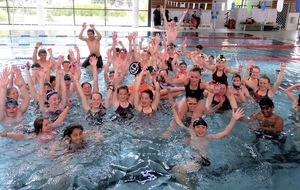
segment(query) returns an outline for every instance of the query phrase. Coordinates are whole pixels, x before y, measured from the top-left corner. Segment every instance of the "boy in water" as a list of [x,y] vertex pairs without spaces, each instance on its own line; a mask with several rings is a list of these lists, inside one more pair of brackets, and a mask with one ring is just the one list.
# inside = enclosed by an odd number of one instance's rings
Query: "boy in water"
[[[83,23],[82,25],[82,29],[79,35],[79,39],[86,42],[88,46],[90,53],[90,54],[87,58],[83,63],[82,66],[86,68],[86,67],[90,65],[89,60],[91,56],[96,56],[98,60],[97,63],[97,68],[103,68],[103,64],[102,57],[100,53],[100,41],[102,37],[100,33],[98,32],[93,24],[89,24],[91,28],[87,30],[87,33],[88,37],[82,37],[83,33],[87,26],[86,27],[86,23]],[[97,37],[93,36],[95,35],[96,32]]]
[[257,137],[259,138],[263,137],[268,139],[279,140],[280,136],[280,134],[283,130],[283,118],[273,113],[274,108],[274,104],[272,100],[269,98],[262,98],[259,103],[260,109],[261,107],[261,112],[258,112],[254,114],[248,118],[242,118],[242,120],[246,122],[250,122],[256,120],[259,122],[257,125],[253,125],[249,127],[256,130]]

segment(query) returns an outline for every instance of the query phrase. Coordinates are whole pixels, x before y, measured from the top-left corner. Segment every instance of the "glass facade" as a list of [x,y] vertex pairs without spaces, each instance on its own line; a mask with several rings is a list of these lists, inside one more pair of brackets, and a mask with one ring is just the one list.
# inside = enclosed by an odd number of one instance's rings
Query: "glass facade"
[[[134,0],[46,0],[48,1],[40,0],[0,0],[0,24],[21,25],[21,24],[30,25],[36,25],[40,24],[47,25],[81,25],[83,22],[92,23],[105,26],[131,26],[133,18],[132,17],[133,13],[132,9]],[[150,0],[135,0],[139,2],[139,19],[138,17],[139,26],[150,26],[149,20]]]

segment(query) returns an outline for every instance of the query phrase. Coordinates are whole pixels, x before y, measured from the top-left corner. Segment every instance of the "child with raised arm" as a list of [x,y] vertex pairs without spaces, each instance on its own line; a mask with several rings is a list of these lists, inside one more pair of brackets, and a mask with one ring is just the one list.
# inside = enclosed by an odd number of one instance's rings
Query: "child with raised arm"
[[[90,53],[86,60],[83,62],[82,66],[86,68],[86,67],[90,65],[89,60],[90,60],[90,56],[96,56],[98,60],[97,63],[97,68],[103,68],[103,64],[102,57],[100,53],[100,41],[102,37],[101,35],[95,27],[94,24],[90,24],[90,26],[91,28],[87,30],[87,33],[88,37],[82,37],[83,33],[87,26],[86,23],[83,23],[82,25],[82,29],[79,35],[79,39],[86,42],[88,46]],[[93,36],[95,35],[96,32],[97,37]]]
[[232,117],[229,123],[223,131],[218,133],[212,134],[207,134],[207,128],[208,126],[206,122],[200,117],[193,121],[190,126],[185,126],[182,122],[177,113],[176,108],[177,110],[177,106],[175,103],[172,108],[172,111],[174,115],[174,118],[177,124],[184,129],[188,130],[190,134],[191,138],[190,143],[193,151],[191,160],[183,165],[177,165],[173,167],[172,171],[175,173],[176,179],[179,182],[190,187],[191,187],[188,177],[188,173],[192,173],[197,171],[203,167],[206,167],[210,165],[210,161],[207,157],[207,148],[211,139],[220,139],[225,137],[229,135],[233,128],[236,121],[244,115],[243,109],[239,108],[235,111],[232,111]]
[[7,91],[7,87],[9,82],[9,78],[10,72],[8,69],[9,68],[5,68],[4,67],[3,72],[0,76],[0,121],[3,121],[11,123],[16,121],[17,118],[22,118],[23,115],[26,111],[29,105],[30,101],[30,97],[26,89],[26,85],[22,76],[20,73],[15,75],[14,76],[14,82],[19,88],[20,89],[23,100],[20,106],[19,105],[17,101],[18,100],[11,99],[7,99],[6,97]]
[[66,107],[56,120],[52,123],[50,123],[49,119],[45,117],[37,117],[34,122],[34,127],[33,131],[29,132],[28,134],[18,133],[10,133],[0,132],[0,136],[9,138],[18,139],[31,138],[29,137],[37,136],[40,141],[45,142],[49,142],[49,141],[54,139],[56,135],[56,133],[54,130],[54,128],[58,125],[66,118],[67,114],[71,107],[71,103],[69,101],[68,104]]

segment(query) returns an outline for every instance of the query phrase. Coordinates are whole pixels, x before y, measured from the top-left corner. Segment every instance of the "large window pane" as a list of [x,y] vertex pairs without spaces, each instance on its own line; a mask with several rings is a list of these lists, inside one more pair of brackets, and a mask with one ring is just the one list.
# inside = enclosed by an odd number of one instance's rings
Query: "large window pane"
[[139,11],[139,17],[138,22],[139,20],[139,26],[148,26],[148,11]]
[[132,11],[128,11],[114,10],[107,10],[107,21],[106,25],[117,26],[125,26],[132,25]]
[[104,2],[105,4],[104,0],[75,0],[74,5],[75,3],[75,8],[93,9],[103,9],[104,7]]
[[73,19],[73,9],[60,9],[54,8],[56,9],[52,9],[48,8],[50,9],[45,9],[45,23],[48,24],[59,24],[57,25],[63,24],[68,25],[72,25],[74,24]]
[[[43,4],[44,7],[47,8],[73,8],[73,0],[48,0],[46,1],[42,0]],[[35,0],[38,1],[40,0]]]
[[107,0],[107,9],[125,9],[127,10],[132,8],[132,0]]
[[139,10],[141,11],[142,10],[146,10],[147,12],[148,8],[148,0],[139,0]]
[[8,0],[8,6],[12,8],[16,8],[29,7],[36,7],[36,1],[30,0],[24,1],[26,0]]
[[0,10],[0,24],[8,24],[8,18],[7,9],[5,8],[6,9],[2,8]]
[[76,19],[75,17],[76,22],[75,25],[82,25],[83,22],[86,22],[87,24],[104,25],[105,25],[105,23],[104,10],[89,10],[81,9],[76,9],[75,12]]
[[9,8],[9,9],[11,24],[36,24],[38,23],[38,19],[36,15],[37,11],[36,12],[36,8],[28,8],[22,7],[24,8]]

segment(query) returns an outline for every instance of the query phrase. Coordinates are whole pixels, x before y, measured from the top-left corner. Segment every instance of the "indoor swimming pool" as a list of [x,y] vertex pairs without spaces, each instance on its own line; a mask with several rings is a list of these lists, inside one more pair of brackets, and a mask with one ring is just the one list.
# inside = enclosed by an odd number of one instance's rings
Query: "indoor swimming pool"
[[[54,158],[49,158],[48,153],[52,142],[42,143],[36,139],[16,140],[5,138],[0,138],[0,189],[18,189],[22,190],[39,189],[104,189],[126,190],[136,189],[169,190],[186,189],[176,181],[171,171],[173,166],[188,161],[191,157],[191,147],[183,143],[184,138],[189,134],[178,126],[168,139],[163,138],[162,134],[166,129],[173,117],[171,107],[167,101],[161,101],[156,115],[148,118],[141,118],[137,114],[133,119],[125,121],[116,120],[114,111],[110,108],[105,116],[104,122],[100,125],[92,125],[88,124],[77,96],[72,96],[71,100],[73,105],[66,120],[56,129],[57,135],[57,141],[61,139],[64,128],[71,123],[80,123],[86,130],[99,129],[104,135],[105,139],[103,143],[93,144],[92,139],[87,141],[88,147],[78,152],[71,154],[66,154],[64,150],[58,150]],[[275,108],[274,112],[284,118],[284,132],[286,136],[286,142],[282,145],[266,139],[257,141],[254,133],[245,123],[238,121],[230,135],[224,139],[211,142],[208,148],[208,155],[211,165],[201,169],[188,177],[196,189],[247,189],[298,189],[300,185],[300,123],[293,118],[292,103],[285,94],[284,88],[300,82],[300,47],[267,38],[263,38],[243,33],[238,33],[184,32],[178,34],[177,44],[181,44],[187,35],[187,50],[193,50],[198,43],[204,46],[203,53],[216,56],[223,54],[227,60],[227,66],[237,68],[241,63],[244,73],[248,60],[253,59],[255,64],[260,67],[261,75],[269,75],[272,84],[276,81],[281,60],[287,65],[281,87],[274,97]],[[68,50],[75,45],[79,47],[82,60],[89,54],[86,44],[78,39],[79,31],[10,31],[0,35],[0,70],[14,63],[21,68],[26,81],[24,66],[26,62],[31,61],[32,53],[36,42],[41,40],[43,49],[52,48],[55,59],[60,55],[67,56]],[[0,131],[8,131],[23,132],[32,128],[36,112],[36,105],[32,104],[21,123],[10,125],[0,124]],[[231,118],[231,112],[226,112],[222,114],[211,114],[203,116],[209,125],[208,133],[216,133],[222,131]],[[107,59],[105,51],[112,45],[111,32],[101,32],[103,36],[100,49],[105,64]],[[247,117],[260,110],[258,105],[248,101],[239,106],[244,108]],[[102,73],[99,73],[99,90],[106,97],[106,88]],[[92,81],[91,73],[87,69],[82,69],[83,75],[79,82]],[[156,32],[140,32],[138,36],[145,36],[145,45]],[[119,39],[127,46],[127,33],[119,31]],[[134,76],[127,75],[124,84],[128,85],[133,82]],[[211,75],[205,75],[201,78],[206,81],[211,80]],[[188,64],[188,68],[193,67],[188,59],[182,57]],[[231,85],[231,74],[228,80]],[[178,100],[183,97],[179,95]]]

